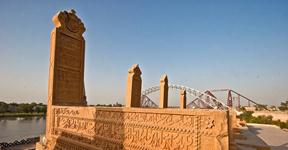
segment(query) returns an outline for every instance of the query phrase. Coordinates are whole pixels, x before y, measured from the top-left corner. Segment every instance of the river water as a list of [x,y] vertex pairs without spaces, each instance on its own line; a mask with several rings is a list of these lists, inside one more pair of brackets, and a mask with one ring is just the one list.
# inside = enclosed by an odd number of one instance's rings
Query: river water
[[16,140],[20,140],[32,137],[36,137],[44,134],[45,130],[45,125],[46,119],[43,117],[3,117],[5,118],[0,118],[0,142],[13,142]]

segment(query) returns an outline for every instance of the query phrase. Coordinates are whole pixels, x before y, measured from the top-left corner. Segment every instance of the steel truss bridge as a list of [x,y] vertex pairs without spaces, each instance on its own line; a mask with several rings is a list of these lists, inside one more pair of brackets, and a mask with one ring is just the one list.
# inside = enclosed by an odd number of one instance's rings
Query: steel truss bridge
[[252,102],[255,106],[256,106],[260,108],[266,109],[267,110],[266,106],[262,104],[257,103],[256,101],[252,100],[249,98],[240,93],[235,91],[231,89],[218,89],[214,90],[209,90],[210,94],[214,96],[212,93],[216,93],[217,91],[217,93],[221,92],[225,94],[226,96],[227,94],[227,106],[230,107],[234,107],[233,104],[233,100],[236,101],[237,101],[237,103],[235,107],[239,110],[240,110],[241,105],[241,101],[247,101],[248,105],[246,106],[250,107]]
[[[203,108],[218,109],[225,110],[229,108],[222,102],[215,97],[212,96],[204,92],[201,92],[192,88],[186,86],[178,85],[169,85],[169,89],[176,90],[185,90],[187,94],[191,95],[194,99],[189,103],[188,103],[186,107],[189,108]],[[156,103],[151,100],[151,99],[147,96],[152,93],[157,92],[160,90],[160,86],[154,86],[152,87],[147,89],[142,92],[141,103],[141,107],[151,107],[156,108],[158,107]]]
[[[212,90],[204,91],[206,92],[201,92],[192,88],[186,86],[180,85],[174,85],[172,84],[167,87],[172,90],[185,90],[187,94],[188,94],[193,97],[192,101],[186,105],[186,108],[202,108],[215,109],[226,110],[230,107],[233,107],[233,104],[232,99],[237,99],[238,103],[239,104],[235,107],[240,110],[240,102],[241,98],[248,102],[248,106],[250,106],[250,102],[260,107],[265,108],[264,105],[262,105],[233,90],[229,89]],[[149,98],[149,94],[160,91],[160,86],[154,86],[147,89],[142,92],[141,101],[141,107],[147,107],[158,108],[158,106],[154,101]],[[217,99],[215,95],[212,93],[216,93],[214,92],[227,92],[227,105],[222,102],[221,100]],[[236,95],[238,97],[232,97],[232,95]]]

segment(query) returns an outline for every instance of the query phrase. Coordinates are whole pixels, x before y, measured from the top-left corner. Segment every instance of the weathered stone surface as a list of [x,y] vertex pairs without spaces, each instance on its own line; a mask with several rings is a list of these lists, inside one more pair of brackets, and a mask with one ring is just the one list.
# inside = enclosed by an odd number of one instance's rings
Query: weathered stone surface
[[76,12],[72,9],[70,12],[64,11],[59,12],[53,17],[53,21],[55,26],[51,34],[50,66],[49,71],[49,82],[48,103],[54,105],[62,105],[73,106],[86,105],[84,85],[84,65],[85,45],[85,41],[82,35],[85,30],[84,26],[80,19],[76,16]]
[[112,149],[145,149],[149,150],[160,149],[181,149],[185,150],[202,149],[212,149],[216,150],[229,148],[228,141],[227,112],[218,110],[207,110],[169,109],[170,108],[165,109],[123,108],[106,108],[53,106],[52,110],[53,114],[52,131],[52,139],[48,149]]
[[235,143],[234,135],[235,135],[234,131],[237,127],[237,121],[236,114],[235,110],[231,109],[229,109],[228,112],[228,123],[229,135],[229,139],[230,147],[234,147],[236,146]]
[[142,82],[141,75],[142,73],[140,69],[138,64],[135,65],[134,64],[128,72],[128,76],[126,88],[126,107],[140,107],[141,103],[141,92]]
[[186,107],[186,98],[187,100],[186,95],[186,90],[182,90],[180,93],[180,109],[185,109]]
[[84,63],[85,45],[85,41],[82,35],[86,29],[80,19],[76,16],[76,12],[74,10],[68,11],[70,12],[64,11],[58,12],[52,19],[55,26],[51,33],[51,40],[50,59],[49,70],[48,93],[47,120],[46,131],[46,138],[50,138],[51,131],[50,130],[51,123],[53,118],[51,118],[51,109],[52,105],[71,106],[83,106],[87,104],[86,100],[84,84]]
[[168,88],[169,90],[168,85],[168,79],[167,75],[163,75],[160,80],[160,99],[159,108],[168,108]]

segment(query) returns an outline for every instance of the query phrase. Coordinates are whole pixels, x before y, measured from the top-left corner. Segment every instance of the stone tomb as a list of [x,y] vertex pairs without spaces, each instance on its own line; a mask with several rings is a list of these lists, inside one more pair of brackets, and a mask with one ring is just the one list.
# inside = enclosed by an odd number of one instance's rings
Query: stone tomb
[[69,12],[63,11],[56,14],[53,18],[55,26],[51,34],[51,42],[50,59],[48,97],[48,105],[45,138],[36,144],[36,149],[40,150],[44,149],[49,150],[55,149],[68,150],[82,150],[91,149],[116,150],[120,149],[143,150],[154,150],[159,149],[172,150],[196,150],[201,149],[206,150],[210,149],[215,150],[229,150],[229,132],[228,119],[229,115],[228,111],[223,110],[201,109],[185,109],[186,99],[185,90],[181,96],[181,108],[167,108],[168,100],[168,80],[167,76],[163,76],[160,81],[161,88],[160,91],[160,108],[141,108],[141,88],[142,84],[141,71],[138,65],[135,65],[129,70],[126,91],[126,107],[116,108],[94,107],[87,107],[84,85],[84,61],[85,41],[82,35],[86,28],[76,14],[73,10]]

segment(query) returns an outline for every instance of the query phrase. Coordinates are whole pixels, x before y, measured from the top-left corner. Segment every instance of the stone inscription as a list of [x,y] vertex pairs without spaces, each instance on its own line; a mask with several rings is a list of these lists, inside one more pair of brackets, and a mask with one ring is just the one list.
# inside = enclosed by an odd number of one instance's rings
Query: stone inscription
[[58,80],[56,88],[57,90],[60,94],[57,95],[57,99],[66,100],[73,102],[74,99],[75,101],[75,97],[80,97],[81,95],[80,91],[82,86],[81,87],[80,76],[81,78],[80,72],[73,71],[64,69],[60,68],[62,69],[58,69]]
[[58,44],[57,48],[59,49],[57,55],[56,59],[57,61],[57,73],[56,71],[57,77],[56,75],[55,89],[57,90],[57,94],[55,94],[55,98],[69,103],[71,104],[75,103],[77,104],[82,99],[83,93],[83,59],[82,41],[69,36],[62,33],[60,33],[60,37],[57,39],[59,44]]
[[59,35],[61,35],[58,42],[59,43],[58,47],[60,50],[61,48],[60,53],[58,56],[58,65],[59,67],[68,68],[72,70],[79,71],[81,71],[82,68],[81,63],[83,58],[82,53],[83,52],[82,47],[82,41],[80,41],[62,33]]
[[216,126],[214,117],[208,115],[196,115],[168,113],[156,113],[159,112],[165,112],[165,110],[158,110],[154,112],[149,111],[145,112],[137,112],[126,110],[110,111],[109,109],[105,110],[92,110],[90,116],[83,117],[80,110],[79,110],[58,107],[54,109],[55,117],[54,135],[60,136],[83,142],[88,145],[100,148],[106,147],[106,149],[112,149],[116,147],[118,149],[176,149],[183,149],[187,150],[200,149],[201,145],[201,136],[210,137],[213,146],[219,143],[215,143],[217,134],[214,129]]
[[57,13],[53,18],[53,23],[55,24],[55,28],[52,30],[51,37],[50,67],[49,76],[49,104],[55,105],[74,106],[81,106],[86,105],[86,100],[84,84],[84,63],[85,45],[85,41],[82,35],[85,30],[84,24],[81,21],[76,15],[76,11],[72,10],[70,11],[62,11]]

